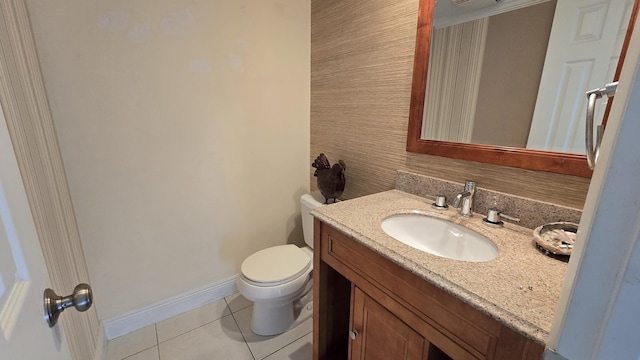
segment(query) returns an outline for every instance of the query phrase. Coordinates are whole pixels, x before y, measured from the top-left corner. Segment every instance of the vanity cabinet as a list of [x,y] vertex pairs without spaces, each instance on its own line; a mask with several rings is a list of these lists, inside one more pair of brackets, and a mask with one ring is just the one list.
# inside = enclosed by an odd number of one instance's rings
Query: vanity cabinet
[[417,360],[423,359],[436,360],[451,360],[446,354],[436,347],[429,343],[427,339],[404,322],[393,313],[369,296],[356,286],[352,286],[351,324],[349,350],[349,359],[368,360],[374,359]]
[[314,229],[314,330],[313,335],[314,359],[427,359],[432,360],[455,359],[516,359],[527,360],[540,359],[544,350],[544,345],[526,337],[480,311],[446,291],[435,286],[320,220],[316,219]]

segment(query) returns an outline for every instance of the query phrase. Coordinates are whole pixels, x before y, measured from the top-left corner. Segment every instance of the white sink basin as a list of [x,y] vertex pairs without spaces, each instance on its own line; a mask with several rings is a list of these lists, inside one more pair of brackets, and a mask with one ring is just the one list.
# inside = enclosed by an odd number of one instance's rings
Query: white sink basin
[[381,225],[384,232],[399,241],[414,248],[434,255],[457,260],[475,262],[481,262],[493,260],[498,254],[498,250],[494,243],[482,235],[464,227],[447,221],[418,214],[399,214],[384,219]]

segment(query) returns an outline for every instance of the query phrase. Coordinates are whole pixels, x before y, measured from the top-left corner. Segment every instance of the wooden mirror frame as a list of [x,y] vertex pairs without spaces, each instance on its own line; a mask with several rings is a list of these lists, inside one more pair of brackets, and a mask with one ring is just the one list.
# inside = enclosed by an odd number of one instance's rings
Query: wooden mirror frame
[[[591,177],[592,173],[587,164],[585,155],[535,150],[520,148],[490,145],[461,143],[421,139],[424,106],[431,35],[435,0],[420,0],[419,5],[410,107],[406,150],[409,152],[426,154],[471,161],[494,164],[519,168],[585,177]],[[640,0],[635,0],[629,24],[613,81],[618,81],[637,15]],[[604,128],[613,101],[608,101],[603,122]]]

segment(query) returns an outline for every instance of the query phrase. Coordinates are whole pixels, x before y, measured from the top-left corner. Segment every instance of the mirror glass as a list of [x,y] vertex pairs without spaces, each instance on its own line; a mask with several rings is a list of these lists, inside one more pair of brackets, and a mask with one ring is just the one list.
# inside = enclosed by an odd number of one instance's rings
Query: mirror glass
[[[637,17],[640,0],[604,0],[596,2],[589,0],[560,1],[552,0],[438,0],[420,0],[407,137],[407,151],[424,154],[586,177],[591,176],[583,151],[587,90],[598,88],[618,79],[630,37]],[[596,119],[603,119],[604,127],[612,99],[605,109],[604,100],[596,110]],[[589,42],[606,39],[606,43],[587,50]],[[500,47],[508,49],[507,53],[496,51]]]
[[[439,0],[435,6],[429,54],[423,115],[420,139],[464,143],[479,144],[576,154],[584,154],[586,101],[585,91],[603,86],[613,80],[633,6],[633,0],[611,0],[595,3],[591,1],[524,0],[506,1],[496,4],[495,0]],[[603,119],[607,100],[602,98],[596,105],[595,119]]]

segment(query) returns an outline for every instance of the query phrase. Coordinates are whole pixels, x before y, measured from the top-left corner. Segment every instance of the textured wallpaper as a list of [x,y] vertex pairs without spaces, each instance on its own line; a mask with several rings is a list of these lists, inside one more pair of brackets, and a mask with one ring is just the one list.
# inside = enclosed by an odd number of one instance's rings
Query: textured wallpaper
[[411,88],[418,0],[371,0],[367,1],[345,0],[313,0],[311,19],[311,152],[309,162],[311,189],[317,188],[310,162],[323,151],[332,163],[342,159],[346,163],[347,184],[343,198],[347,199],[394,188],[396,170],[405,170],[462,183],[468,179],[477,181],[480,187],[582,209],[590,179],[411,153],[405,151]]

